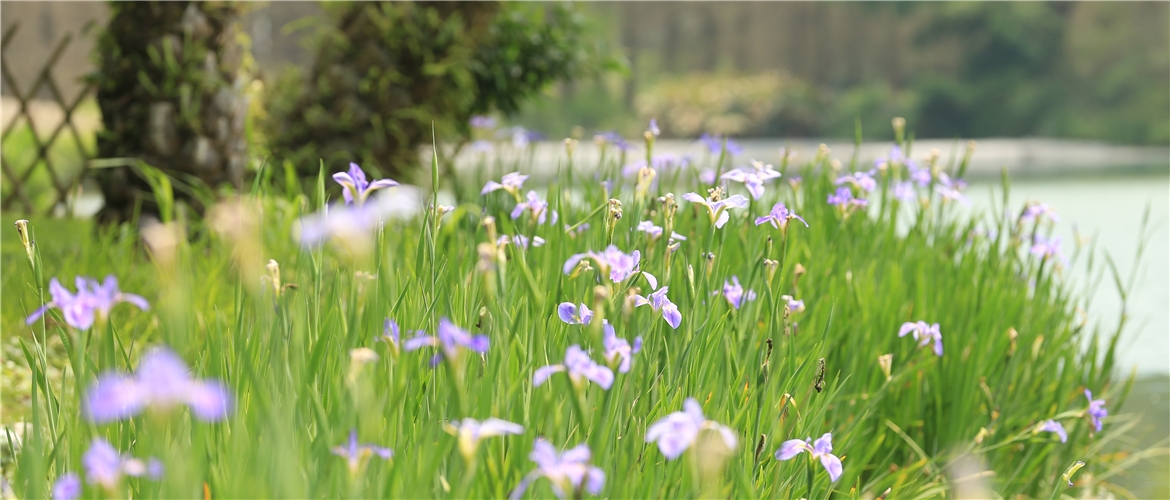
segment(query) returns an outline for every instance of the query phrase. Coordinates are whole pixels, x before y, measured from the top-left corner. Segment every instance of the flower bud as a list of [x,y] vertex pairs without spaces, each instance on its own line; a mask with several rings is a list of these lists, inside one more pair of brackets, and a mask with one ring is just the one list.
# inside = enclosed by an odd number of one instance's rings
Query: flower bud
[[796,263],[794,270],[794,287],[798,285],[801,277],[807,272],[805,267],[801,263]]
[[879,366],[887,381],[891,380],[893,353],[888,353],[890,354],[885,354],[878,357]]
[[779,262],[775,260],[769,259],[765,259],[764,264],[766,275],[766,280],[769,287],[773,284],[775,274],[779,266]]
[[269,274],[268,278],[271,282],[275,296],[280,297],[282,290],[282,286],[280,272],[280,268],[278,262],[271,258],[266,266],[266,268]]
[[15,221],[15,226],[18,232],[19,238],[28,258],[31,264],[34,260],[33,255],[33,249],[28,230],[28,221],[23,219]]
[[571,159],[574,153],[576,148],[578,145],[578,141],[574,139],[570,138],[565,138],[564,143],[568,157]]

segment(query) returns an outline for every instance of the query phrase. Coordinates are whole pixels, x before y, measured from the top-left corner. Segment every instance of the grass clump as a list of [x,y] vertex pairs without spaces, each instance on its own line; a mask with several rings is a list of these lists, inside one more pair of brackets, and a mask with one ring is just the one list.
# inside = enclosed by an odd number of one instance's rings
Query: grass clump
[[[10,478],[22,497],[44,497],[54,483],[93,495],[148,497],[412,497],[599,496],[617,498],[694,497],[921,498],[975,492],[1036,497],[1100,493],[1124,458],[1101,451],[1125,426],[1126,417],[1104,416],[1127,392],[1112,374],[1117,334],[1103,335],[1078,319],[1075,298],[1059,277],[1067,262],[1045,238],[1053,226],[1042,206],[1003,207],[977,220],[958,217],[962,166],[910,160],[908,143],[874,164],[843,166],[824,148],[803,162],[786,155],[777,166],[742,166],[716,184],[711,175],[728,173],[724,152],[714,164],[689,167],[653,155],[650,134],[645,164],[626,167],[611,159],[587,170],[569,160],[542,190],[504,172],[534,170],[523,161],[462,173],[461,205],[441,206],[437,185],[419,214],[388,216],[386,203],[407,193],[401,186],[369,197],[355,170],[348,173],[351,205],[323,203],[334,190],[322,175],[307,194],[269,194],[263,185],[212,210],[204,221],[176,220],[138,231],[129,226],[102,229],[92,241],[79,230],[59,235],[50,221],[33,223],[33,254],[6,238],[3,327],[20,333],[21,353],[32,373],[19,416],[26,430]],[[57,275],[71,292],[74,275],[107,276],[149,301],[149,310],[91,298],[92,327],[78,328],[72,313],[55,309],[26,327],[25,316],[50,299],[49,278]],[[93,476],[92,451],[105,442],[121,455],[109,481]],[[1086,465],[1070,479],[1062,476],[1079,460]],[[502,187],[480,195],[489,176]]]

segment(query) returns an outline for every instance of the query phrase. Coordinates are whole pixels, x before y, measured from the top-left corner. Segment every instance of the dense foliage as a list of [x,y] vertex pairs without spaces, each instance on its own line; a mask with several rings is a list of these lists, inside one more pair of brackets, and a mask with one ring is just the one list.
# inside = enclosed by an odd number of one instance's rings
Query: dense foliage
[[[611,157],[595,170],[560,168],[545,191],[512,170],[549,175],[551,167],[521,163],[461,172],[477,182],[461,197],[478,202],[444,208],[436,188],[419,214],[391,217],[385,209],[415,190],[369,179],[356,167],[334,176],[342,190],[320,178],[309,194],[274,195],[261,183],[246,197],[224,201],[201,222],[180,220],[137,233],[129,226],[107,230],[98,245],[30,246],[28,266],[6,272],[4,326],[10,332],[42,303],[51,306],[43,318],[33,313],[23,354],[34,375],[13,487],[27,498],[41,498],[54,483],[61,493],[141,497],[485,497],[595,494],[608,497],[863,497],[922,498],[963,491],[1034,496],[1099,493],[1126,457],[1104,453],[1102,446],[1120,429],[1109,412],[1125,394],[1112,376],[1116,336],[1101,337],[1076,318],[1077,302],[1060,278],[1067,262],[1051,240],[1052,214],[1042,205],[1004,206],[976,221],[958,217],[962,168],[896,150],[878,162],[842,168],[829,151],[728,171],[716,165],[681,166],[665,159],[625,168]],[[109,274],[122,281],[76,282],[73,276]],[[1065,471],[1079,459],[1088,465],[1070,479]],[[717,184],[707,169],[726,171]]]
[[474,114],[516,111],[522,102],[552,83],[599,69],[602,60],[578,13],[568,4],[501,4],[493,2],[358,2],[327,6],[337,24],[325,27],[318,36],[316,61],[305,76],[292,72],[279,82],[270,97],[269,136],[274,158],[291,160],[307,174],[316,174],[316,159],[323,157],[330,170],[342,169],[347,161],[360,161],[369,168],[398,176],[411,174],[418,163],[418,147],[432,139],[432,124],[441,136],[465,135],[467,120]]

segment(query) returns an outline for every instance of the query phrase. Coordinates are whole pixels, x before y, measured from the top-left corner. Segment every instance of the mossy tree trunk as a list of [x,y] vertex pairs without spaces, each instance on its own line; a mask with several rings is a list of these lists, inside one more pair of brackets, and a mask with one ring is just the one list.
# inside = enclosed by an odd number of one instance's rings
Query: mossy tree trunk
[[[240,25],[242,6],[236,2],[113,2],[111,19],[98,44],[98,98],[105,129],[97,138],[100,158],[136,158],[161,170],[179,182],[210,193],[223,184],[241,187],[248,158],[245,131],[248,102],[246,88],[250,81],[251,58]],[[128,220],[140,202],[144,213],[156,212],[148,184],[130,167],[118,167],[93,171],[106,201],[100,216],[105,221]],[[176,188],[175,199],[183,199],[201,211],[198,198]]]

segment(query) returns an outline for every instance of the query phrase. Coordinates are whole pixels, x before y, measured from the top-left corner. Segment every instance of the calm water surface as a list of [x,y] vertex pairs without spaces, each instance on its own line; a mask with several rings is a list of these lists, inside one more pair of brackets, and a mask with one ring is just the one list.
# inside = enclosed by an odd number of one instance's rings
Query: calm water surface
[[[1084,238],[1094,238],[1098,252],[1108,252],[1126,280],[1137,265],[1137,278],[1127,306],[1129,324],[1119,346],[1120,356],[1118,367],[1124,374],[1136,366],[1140,374],[1170,373],[1170,175],[1145,176],[1024,179],[1013,181],[1010,192],[1010,207],[1017,211],[1027,201],[1034,200],[1049,204],[1060,217],[1053,235],[1062,238],[1062,252],[1071,256],[1075,248],[1074,226]],[[1091,321],[1110,327],[1115,326],[1122,310],[1122,301],[1111,276],[1106,275],[1093,292],[1087,311]],[[997,207],[1003,192],[999,183],[974,183],[967,191],[974,210],[990,211],[993,191]],[[1088,279],[1083,256],[1065,275],[1081,291]],[[1146,229],[1144,253],[1139,261],[1135,259],[1142,237],[1142,217],[1149,208],[1149,224]],[[1095,274],[1101,271],[1104,259],[1097,259]]]

